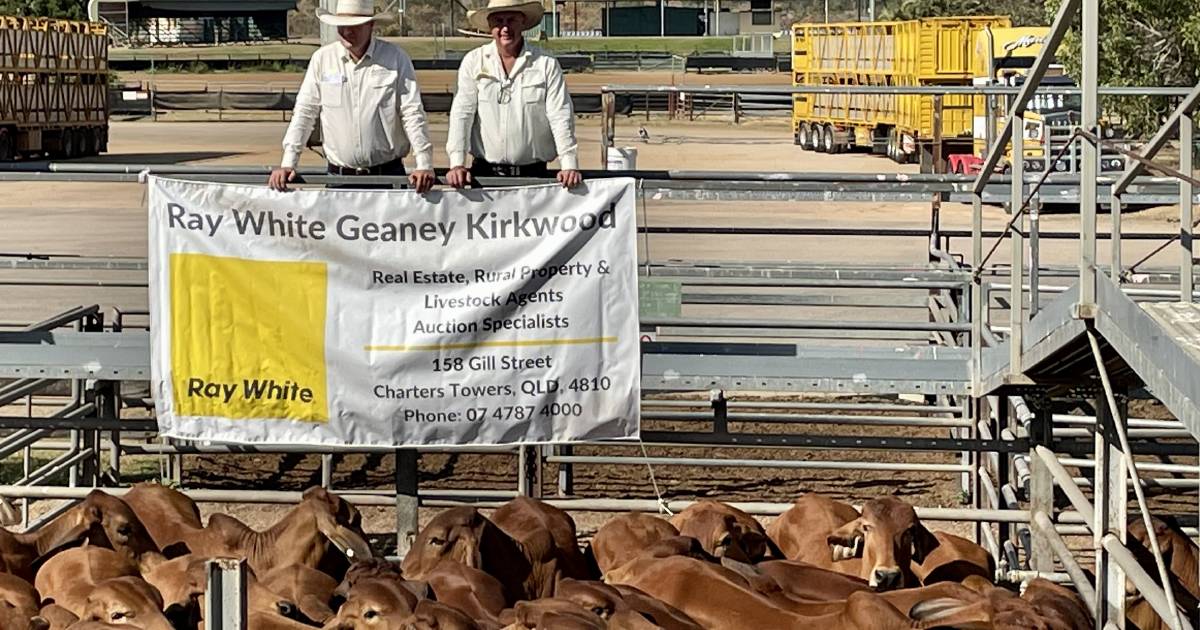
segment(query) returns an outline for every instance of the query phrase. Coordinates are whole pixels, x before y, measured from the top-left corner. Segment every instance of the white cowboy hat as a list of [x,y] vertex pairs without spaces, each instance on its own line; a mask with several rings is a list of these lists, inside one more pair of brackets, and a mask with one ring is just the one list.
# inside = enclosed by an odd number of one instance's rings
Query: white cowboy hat
[[469,11],[466,17],[471,26],[484,33],[490,33],[491,28],[487,21],[490,15],[503,12],[518,12],[524,14],[525,18],[524,30],[528,30],[539,25],[545,11],[541,0],[489,0],[485,8]]
[[333,13],[323,8],[317,8],[316,15],[320,21],[331,26],[355,26],[371,22],[390,22],[395,19],[389,12],[381,13],[375,13],[373,0],[337,0],[336,9]]

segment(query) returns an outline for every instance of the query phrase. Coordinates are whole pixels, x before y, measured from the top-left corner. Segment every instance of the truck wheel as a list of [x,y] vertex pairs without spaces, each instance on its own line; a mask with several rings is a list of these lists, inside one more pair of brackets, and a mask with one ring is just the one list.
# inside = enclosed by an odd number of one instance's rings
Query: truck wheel
[[834,138],[834,130],[832,125],[827,124],[823,127],[822,134],[822,139],[823,151],[830,154],[835,153],[837,149]]
[[73,129],[65,129],[61,131],[60,142],[59,157],[66,159],[72,159],[78,156],[77,136]]
[[798,136],[799,141],[798,142],[802,149],[807,150],[811,150],[811,137],[810,139],[811,130],[809,124],[805,122],[799,125]]
[[7,129],[0,129],[0,162],[15,160],[15,144],[13,134]]

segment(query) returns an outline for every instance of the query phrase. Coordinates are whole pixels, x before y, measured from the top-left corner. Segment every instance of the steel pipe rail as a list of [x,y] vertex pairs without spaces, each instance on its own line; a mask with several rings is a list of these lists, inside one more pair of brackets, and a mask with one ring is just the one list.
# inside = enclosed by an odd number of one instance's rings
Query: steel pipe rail
[[[729,422],[764,423],[832,424],[847,425],[931,427],[970,427],[970,419],[890,416],[870,416],[856,415],[852,416],[828,414],[796,414],[784,413],[768,414],[731,411],[725,414]],[[713,413],[644,410],[641,412],[644,420],[712,421]]]
[[1092,504],[1074,482],[1074,478],[1059,462],[1055,453],[1044,446],[1038,445],[1033,449],[1045,464],[1055,480],[1077,512],[1088,515],[1094,514],[1094,509]]
[[[740,85],[718,86],[671,86],[628,84],[611,84],[600,87],[601,93],[668,93],[691,94],[727,94],[731,92],[742,94],[783,95],[810,94],[877,94],[900,95],[912,94],[935,95],[1014,95],[1022,93],[1022,86],[907,86],[837,85],[771,86],[746,86]],[[1101,86],[1098,93],[1110,96],[1184,96],[1189,93],[1187,87],[1153,86],[1143,88],[1128,86]],[[1039,94],[1064,95],[1079,95],[1082,91],[1079,87],[1037,85],[1035,92]]]
[[1103,537],[1101,542],[1105,550],[1110,554],[1110,558],[1118,564],[1143,597],[1163,620],[1175,619],[1175,627],[1185,630],[1193,630],[1186,614],[1182,614],[1173,604],[1174,600],[1173,596],[1158,585],[1116,536],[1108,534]]
[[[1200,104],[1200,83],[1188,92],[1183,100],[1160,127],[1153,137],[1143,148],[1141,156],[1146,159],[1153,158],[1177,132],[1181,118],[1195,111]],[[1120,195],[1127,190],[1133,179],[1145,171],[1146,166],[1142,160],[1134,160],[1119,177],[1112,187],[1112,195]]]
[[961,464],[898,463],[855,461],[787,460],[755,459],[733,459],[631,456],[561,456],[551,455],[543,459],[549,463],[617,465],[690,466],[718,466],[793,469],[846,470],[908,471],[921,472],[960,473],[971,469]]
[[867,330],[890,331],[952,332],[970,332],[972,325],[965,323],[939,322],[911,322],[812,320],[730,318],[663,317],[644,317],[639,320],[643,325],[683,327],[696,326],[730,328],[755,328],[821,330]]
[[1075,560],[1071,551],[1055,529],[1055,525],[1046,513],[1038,511],[1033,514],[1033,518],[1030,524],[1033,529],[1047,540],[1051,548],[1069,576],[1072,583],[1087,605],[1089,610],[1094,610],[1096,603],[1096,592],[1087,575]]

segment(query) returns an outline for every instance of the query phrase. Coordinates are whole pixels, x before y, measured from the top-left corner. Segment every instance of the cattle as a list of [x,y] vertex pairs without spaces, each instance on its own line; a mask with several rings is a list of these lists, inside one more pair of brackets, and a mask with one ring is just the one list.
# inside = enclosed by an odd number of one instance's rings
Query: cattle
[[503,585],[495,578],[481,570],[469,567],[445,558],[425,578],[437,601],[450,606],[466,614],[475,620],[488,622],[497,621],[500,614],[507,606]]
[[54,604],[49,604],[41,608],[38,616],[48,622],[50,630],[64,630],[79,621],[77,616],[61,606]]
[[88,546],[63,551],[46,562],[36,576],[35,587],[42,598],[42,604],[56,603],[77,616],[82,616],[89,594],[96,585],[110,579],[130,576],[139,577],[139,566],[124,554],[105,548]]
[[603,619],[570,600],[552,597],[546,597],[537,600],[518,602],[513,609],[505,612],[501,619],[506,629],[517,630],[540,630],[544,629],[563,630],[604,630],[609,627]]
[[619,593],[622,599],[629,607],[665,630],[698,630],[702,627],[685,613],[671,605],[659,600],[632,586],[621,584],[612,584],[613,588]]
[[203,528],[200,512],[195,502],[181,492],[160,484],[152,483],[142,483],[134,486],[123,496],[123,500],[136,513],[147,529],[151,537],[161,550],[169,556],[174,555],[169,549],[171,545],[185,539],[190,531]]
[[645,614],[626,603],[620,591],[609,585],[598,582],[576,580],[567,578],[560,581],[556,587],[555,597],[571,601],[606,622],[609,628],[630,630],[653,629],[661,627],[653,617]]
[[413,615],[405,620],[402,627],[406,630],[483,630],[482,627],[465,614],[453,608],[432,600],[426,599],[419,602]]
[[799,498],[794,505],[771,524],[769,534],[788,558],[862,577],[876,590],[886,590],[920,585],[911,568],[914,562],[918,564],[939,544],[937,538],[922,525],[910,505],[892,497],[885,497],[865,501],[861,515],[851,506],[809,493]]
[[575,523],[564,511],[532,498],[522,496],[505,503],[493,513],[491,520],[499,528],[520,544],[531,564],[533,572],[529,581],[530,587],[543,596],[549,596],[559,576],[583,579],[591,577],[577,539]]
[[537,597],[543,586],[535,580],[532,565],[519,544],[476,509],[468,506],[461,506],[445,510],[434,517],[416,536],[409,552],[402,562],[402,572],[407,579],[425,580],[443,559],[448,559],[485,572],[499,580],[504,589],[506,604],[510,605],[520,600]]
[[321,563],[330,542],[351,559],[366,559],[373,555],[360,528],[361,516],[353,506],[322,488],[312,488],[304,493],[302,502],[267,531],[257,531],[226,515],[216,514],[210,517],[208,525],[201,529],[178,527],[180,540],[172,540],[166,544],[177,553],[185,552],[201,556],[245,558],[250,567],[259,575],[265,575],[273,568],[295,564],[316,568]]
[[101,622],[117,625],[134,626],[143,630],[175,630],[163,612],[163,601],[157,590],[139,577],[127,576],[103,581],[96,585],[87,596],[83,611],[80,615],[81,620]]
[[27,617],[37,616],[41,606],[40,597],[31,583],[16,576],[0,573],[0,607],[6,607],[14,609]]
[[816,615],[805,615],[780,607],[775,601],[755,591],[740,574],[725,567],[682,556],[664,558],[639,558],[606,575],[606,582],[633,586],[679,609],[706,628],[820,628],[824,630],[896,630],[922,627],[872,592],[854,592],[835,612]]
[[100,511],[85,501],[62,514],[34,532],[16,534],[0,528],[0,571],[19,577],[27,581],[33,581],[38,564],[56,551],[83,541],[94,526],[99,525],[101,518]]
[[51,630],[51,625],[47,620],[39,616],[30,616],[19,610],[12,608],[0,606],[0,628],[7,630]]
[[590,556],[601,574],[618,567],[641,554],[649,546],[661,540],[678,536],[680,532],[669,521],[655,516],[638,513],[627,513],[609,520],[597,531],[587,549]]
[[337,613],[324,627],[328,630],[366,630],[370,628],[400,628],[403,622],[415,613],[417,604],[421,598],[395,580],[376,578],[366,578],[356,582],[347,594],[347,598]]
[[260,584],[267,590],[296,605],[304,619],[317,623],[324,623],[334,616],[334,611],[330,606],[339,583],[330,576],[316,569],[304,565],[294,564],[274,569],[259,579]]
[[959,536],[939,531],[932,532],[938,543],[928,554],[922,562],[912,562],[912,571],[921,584],[927,585],[940,582],[951,582],[962,583],[970,577],[975,576],[991,581],[995,575],[995,562],[993,556],[979,545]]
[[145,570],[165,560],[143,523],[133,510],[119,498],[94,489],[88,494],[83,503],[84,508],[97,514],[98,518],[88,533],[89,544],[110,548],[137,565],[140,569]]
[[855,592],[873,590],[867,582],[861,578],[814,566],[803,562],[788,560],[771,560],[756,565],[756,569],[777,583],[787,597],[801,601],[824,601],[843,600]]
[[681,535],[695,537],[707,552],[716,557],[728,557],[738,561],[752,563],[762,560],[774,547],[762,526],[755,518],[740,510],[716,501],[706,500],[694,503],[672,518],[670,522]]
[[[987,628],[993,630],[1092,630],[1093,626],[1085,604],[1079,596],[1064,588],[1040,577],[1029,582],[1024,594],[1019,597],[1006,589],[986,586],[981,596],[970,602],[950,599],[932,599],[917,603],[909,613],[924,623],[940,627]],[[941,583],[925,588],[944,588],[952,585]]]
[[[1182,531],[1176,522],[1152,516],[1151,522],[1155,536],[1172,584],[1172,590],[1177,604],[1194,626],[1200,625],[1200,617],[1197,613],[1197,605],[1200,600],[1200,579],[1197,574],[1200,561],[1197,545]],[[1158,630],[1170,627],[1138,592],[1131,582],[1126,580],[1126,616],[1133,626],[1142,630]],[[1157,581],[1158,570],[1152,554],[1150,539],[1143,520],[1139,516],[1128,523],[1128,547],[1144,570]]]

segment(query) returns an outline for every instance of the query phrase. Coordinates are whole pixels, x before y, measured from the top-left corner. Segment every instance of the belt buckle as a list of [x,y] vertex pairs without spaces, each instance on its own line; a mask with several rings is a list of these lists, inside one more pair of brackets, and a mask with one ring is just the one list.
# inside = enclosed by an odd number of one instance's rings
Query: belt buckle
[[352,170],[355,175],[369,175],[371,168],[361,168],[357,167]]

